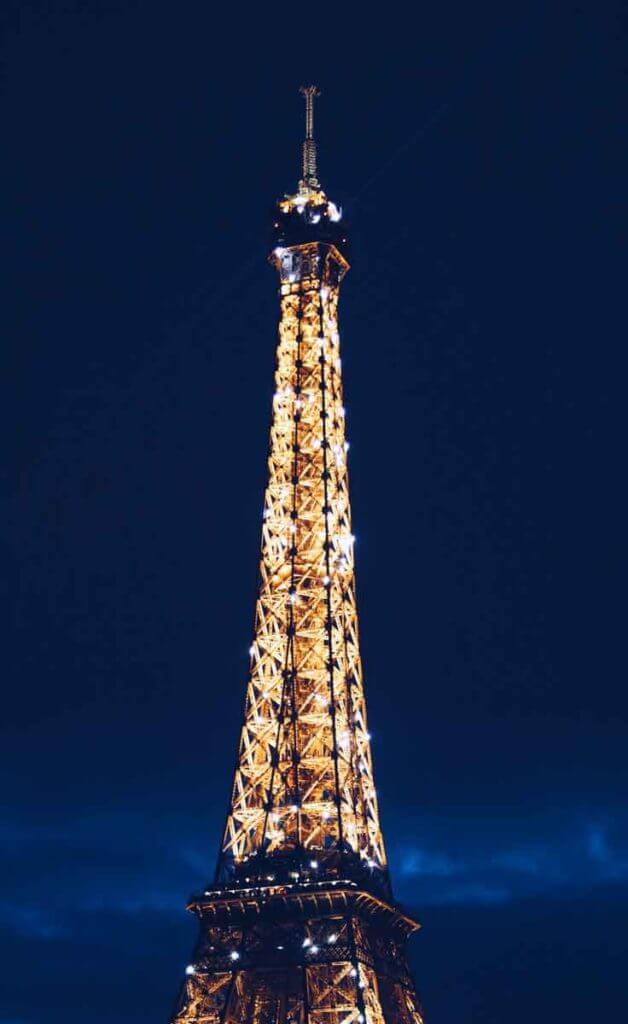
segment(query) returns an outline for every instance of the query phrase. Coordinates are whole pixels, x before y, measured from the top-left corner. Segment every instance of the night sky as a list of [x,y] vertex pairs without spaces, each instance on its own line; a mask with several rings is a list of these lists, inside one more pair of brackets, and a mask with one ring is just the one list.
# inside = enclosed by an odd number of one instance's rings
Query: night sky
[[2,16],[2,207],[7,348],[2,507],[8,604],[1,758],[7,775],[0,848],[1,1024],[165,1024],[197,933],[184,899],[212,875],[235,755],[251,640],[278,309],[275,274],[266,262],[272,203],[297,183],[302,132],[301,82],[318,81],[319,168],[323,185],[351,222],[353,268],[342,288],[341,323],[362,642],[377,782],[396,895],[424,921],[411,953],[429,1024],[620,1021],[625,1018],[628,892],[624,520],[619,485],[625,473],[621,352],[625,344],[626,22],[617,3],[432,3],[413,7],[235,6],[191,1],[5,3]]

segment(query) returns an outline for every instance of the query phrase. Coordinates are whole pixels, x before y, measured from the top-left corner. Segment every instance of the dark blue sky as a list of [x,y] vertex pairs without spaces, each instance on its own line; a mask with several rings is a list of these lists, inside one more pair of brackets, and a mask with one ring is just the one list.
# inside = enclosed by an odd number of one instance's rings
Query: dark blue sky
[[623,566],[626,530],[617,481],[625,474],[619,353],[625,343],[626,21],[619,3],[431,4],[412,9],[212,8],[208,3],[65,2],[6,4],[2,18],[3,219],[8,350],[3,505],[9,605],[2,761],[11,777],[0,846],[3,1024],[145,1024],[166,1020],[196,933],[183,901],[212,871],[230,783],[251,639],[277,315],[274,272],[265,264],[270,206],[298,178],[303,80],[320,82],[320,170],[323,184],[352,222],[353,268],[344,286],[341,315],[361,624],[376,773],[396,892],[425,922],[412,953],[430,1024],[491,1024],[618,1019],[624,1016],[628,855]]

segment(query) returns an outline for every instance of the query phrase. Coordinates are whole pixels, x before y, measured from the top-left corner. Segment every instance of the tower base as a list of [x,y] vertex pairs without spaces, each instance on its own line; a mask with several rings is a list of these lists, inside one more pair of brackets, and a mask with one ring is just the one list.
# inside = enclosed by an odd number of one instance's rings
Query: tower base
[[392,904],[358,887],[355,882],[339,880],[335,882],[214,889],[190,900],[189,908],[200,918],[200,934],[193,963],[189,967],[172,1024],[423,1024],[418,999],[406,961],[405,941],[420,925]]

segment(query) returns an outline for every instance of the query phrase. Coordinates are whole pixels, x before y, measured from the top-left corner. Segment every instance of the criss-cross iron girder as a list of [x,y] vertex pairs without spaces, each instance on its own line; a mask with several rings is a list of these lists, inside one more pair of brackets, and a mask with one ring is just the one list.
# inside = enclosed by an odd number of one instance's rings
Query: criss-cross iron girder
[[316,855],[340,848],[376,868],[385,869],[386,861],[375,792],[360,659],[354,572],[354,539],[352,533],[337,313],[339,283],[349,264],[334,245],[315,242],[276,250],[273,259],[280,276],[281,313],[263,526],[260,577],[246,704],[230,807],[224,836],[222,864],[240,865],[251,857],[298,849]]

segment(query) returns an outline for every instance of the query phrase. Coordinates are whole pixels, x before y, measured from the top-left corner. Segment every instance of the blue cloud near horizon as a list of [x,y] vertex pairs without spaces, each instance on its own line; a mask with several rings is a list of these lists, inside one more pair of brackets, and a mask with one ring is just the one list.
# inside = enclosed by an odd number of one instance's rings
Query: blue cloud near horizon
[[607,825],[574,823],[571,828],[545,840],[491,849],[484,843],[475,843],[472,852],[454,859],[433,848],[405,845],[392,851],[393,878],[401,895],[419,905],[445,905],[453,903],[482,904],[487,905],[567,890],[578,891],[602,884],[628,881],[628,843],[622,834],[611,836],[611,829]]
[[[0,877],[10,888],[10,896],[0,902],[0,941],[4,940],[7,1019],[0,1024],[38,1024],[42,1021],[75,1021],[89,1007],[90,1020],[102,1024],[119,1020],[122,1005],[129,1019],[157,1019],[172,1003],[195,940],[197,924],[184,910],[186,896],[213,863],[214,843],[193,842],[193,824],[183,831],[178,816],[162,818],[158,839],[150,823],[129,815],[127,830],[114,831],[111,819],[101,816],[28,829],[5,826],[0,843]],[[521,961],[539,972],[551,950],[553,978],[557,959],[563,970],[556,985],[560,990],[591,954],[591,941],[600,951],[592,971],[618,990],[624,975],[609,962],[606,940],[619,945],[628,898],[624,856],[626,831],[620,814],[597,819],[576,812],[568,821],[520,821],[511,841],[498,817],[471,833],[466,822],[458,820],[446,840],[414,822],[404,842],[390,847],[395,894],[426,925],[410,952],[420,987],[437,993],[452,984],[450,954],[452,943],[460,948],[456,981],[466,999],[465,978],[494,970],[507,976]],[[594,921],[594,940],[563,924],[577,905],[580,916]],[[21,1018],[27,989],[32,1019]],[[31,963],[38,963],[38,985],[32,989]],[[469,934],[480,933],[477,947],[467,948]],[[506,995],[498,1019],[510,1019]],[[591,1005],[590,980],[583,995]],[[613,914],[610,941],[608,919]]]
[[411,848],[403,851],[400,867],[402,876],[425,876],[448,877],[458,874],[461,866],[444,854],[432,852],[417,848]]
[[42,940],[53,940],[66,937],[72,932],[67,925],[61,920],[59,915],[42,908],[34,906],[27,906],[9,901],[0,905],[0,924],[22,938],[34,938]]
[[[109,912],[128,918],[143,914],[182,915],[187,895],[211,876],[213,844],[201,844],[182,832],[179,822],[163,820],[160,840],[156,842],[150,824],[129,814],[129,829],[114,831],[106,816],[26,829],[6,821],[0,825],[0,876],[11,885],[11,896],[0,902],[0,926],[10,933],[47,942],[62,940]],[[418,842],[411,836],[391,848],[391,867],[396,894],[410,906],[489,906],[569,891],[583,893],[595,886],[628,881],[628,822],[619,814],[600,823],[573,815],[571,822],[549,823],[521,822],[516,835],[529,835],[528,840],[504,841],[503,827],[498,818],[469,834],[465,823],[460,823],[451,854],[442,838]]]

